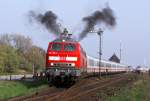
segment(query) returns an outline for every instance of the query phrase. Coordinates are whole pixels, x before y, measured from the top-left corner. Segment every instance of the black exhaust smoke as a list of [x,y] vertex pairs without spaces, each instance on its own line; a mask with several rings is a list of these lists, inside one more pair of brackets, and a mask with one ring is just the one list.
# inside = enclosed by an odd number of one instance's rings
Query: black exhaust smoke
[[29,16],[31,20],[35,20],[44,26],[45,26],[48,31],[51,32],[57,36],[62,32],[60,28],[60,26],[57,22],[57,17],[52,11],[48,11],[44,14],[37,14],[36,12],[32,11],[30,11],[29,14]]
[[79,41],[80,41],[85,38],[90,31],[94,29],[95,25],[99,23],[103,23],[107,25],[106,26],[110,27],[114,27],[116,24],[116,19],[113,12],[111,8],[107,7],[103,9],[101,10],[103,11],[95,11],[92,15],[85,17],[82,19],[86,24],[85,23],[85,28],[83,30],[80,34],[79,37]]

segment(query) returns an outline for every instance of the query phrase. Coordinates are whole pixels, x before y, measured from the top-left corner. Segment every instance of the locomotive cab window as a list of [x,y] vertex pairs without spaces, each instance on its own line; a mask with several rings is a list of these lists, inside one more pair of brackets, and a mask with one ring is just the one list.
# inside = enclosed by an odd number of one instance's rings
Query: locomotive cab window
[[62,47],[62,44],[58,43],[53,43],[55,44],[52,44],[51,50],[58,51],[60,51]]
[[74,44],[65,44],[64,47],[64,51],[74,51],[76,47],[75,46]]

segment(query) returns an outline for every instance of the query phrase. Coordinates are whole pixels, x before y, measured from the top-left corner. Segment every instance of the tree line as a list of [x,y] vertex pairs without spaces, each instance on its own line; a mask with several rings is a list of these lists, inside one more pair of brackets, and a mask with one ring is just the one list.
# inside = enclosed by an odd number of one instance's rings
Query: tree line
[[45,50],[37,46],[33,45],[32,39],[28,37],[26,37],[20,34],[4,34],[0,35],[0,73],[13,73],[28,72],[32,72],[33,66],[35,70],[35,71],[44,70],[45,64]]

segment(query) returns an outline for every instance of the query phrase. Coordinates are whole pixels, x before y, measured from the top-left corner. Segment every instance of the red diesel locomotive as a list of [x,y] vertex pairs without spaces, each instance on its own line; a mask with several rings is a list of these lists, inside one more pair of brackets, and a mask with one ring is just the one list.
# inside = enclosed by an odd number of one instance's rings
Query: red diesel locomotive
[[58,79],[60,80],[64,80],[64,78],[70,79],[75,78],[81,76],[81,73],[86,71],[87,63],[87,59],[86,54],[80,44],[76,41],[69,37],[71,35],[64,33],[63,33],[60,38],[57,39],[49,43],[49,45],[47,50],[46,59],[46,75],[50,83]]
[[129,70],[127,66],[122,64],[104,60],[101,60],[101,67],[99,70],[99,59],[93,57],[87,56],[80,44],[80,43],[72,39],[69,34],[65,33],[67,32],[65,30],[64,33],[61,34],[60,38],[57,39],[49,43],[46,56],[46,77],[48,78],[49,84],[58,83],[62,82],[65,83],[74,81],[74,80],[82,75],[82,73],[95,73],[93,74],[101,72],[101,74],[116,73],[125,72]]

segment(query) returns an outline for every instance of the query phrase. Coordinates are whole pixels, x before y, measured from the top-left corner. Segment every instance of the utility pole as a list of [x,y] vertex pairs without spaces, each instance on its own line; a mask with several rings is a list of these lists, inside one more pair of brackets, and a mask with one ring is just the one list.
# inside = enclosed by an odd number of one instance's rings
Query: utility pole
[[35,69],[34,62],[32,66],[32,72],[34,76],[35,73]]
[[99,55],[99,78],[101,78],[101,65],[102,51],[102,35],[104,31],[103,31],[100,27],[98,31],[92,31],[89,33],[97,33],[99,36],[99,53],[98,51]]
[[121,64],[122,55],[121,57],[122,53],[122,44],[120,40],[120,62]]
[[101,64],[102,52],[102,37],[103,31],[100,29],[102,28],[100,28],[97,33],[99,36],[99,78],[101,78]]

